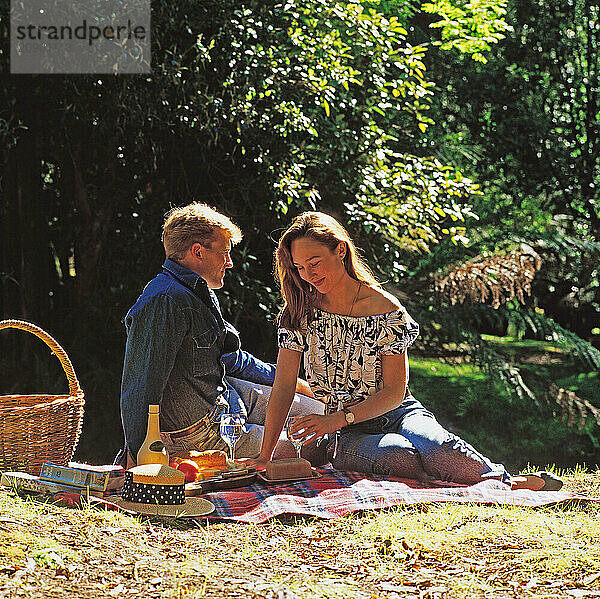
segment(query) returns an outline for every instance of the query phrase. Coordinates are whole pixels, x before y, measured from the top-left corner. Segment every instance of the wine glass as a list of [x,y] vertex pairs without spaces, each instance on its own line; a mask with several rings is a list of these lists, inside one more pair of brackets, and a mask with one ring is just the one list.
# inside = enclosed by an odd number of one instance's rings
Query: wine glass
[[303,443],[301,439],[293,435],[290,431],[290,429],[297,419],[296,417],[288,417],[286,425],[286,430],[288,438],[294,447],[297,453],[297,457],[300,458],[301,456],[301,450]]
[[221,415],[220,422],[220,435],[224,442],[229,446],[230,452],[230,458],[233,462],[235,458],[235,446],[242,435],[244,431],[244,425],[246,420],[244,416],[240,414],[225,413]]

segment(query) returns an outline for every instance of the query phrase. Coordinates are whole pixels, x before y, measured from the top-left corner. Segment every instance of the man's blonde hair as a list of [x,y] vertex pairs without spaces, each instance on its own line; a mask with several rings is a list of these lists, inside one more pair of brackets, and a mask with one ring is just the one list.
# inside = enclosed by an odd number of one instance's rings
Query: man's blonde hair
[[219,229],[224,232],[233,245],[240,242],[242,238],[242,231],[230,219],[209,206],[205,204],[195,202],[185,206],[173,208],[166,214],[163,226],[162,240],[167,258],[174,260],[182,260],[191,246],[195,243],[205,244],[213,241],[215,230]]

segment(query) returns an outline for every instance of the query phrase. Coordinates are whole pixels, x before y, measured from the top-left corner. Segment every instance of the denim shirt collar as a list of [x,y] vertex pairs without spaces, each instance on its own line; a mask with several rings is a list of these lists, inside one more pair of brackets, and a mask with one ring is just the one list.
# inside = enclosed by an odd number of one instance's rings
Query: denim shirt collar
[[210,303],[214,302],[214,295],[208,287],[207,283],[201,276],[176,262],[170,259],[166,259],[163,265],[163,269],[169,273],[177,279],[184,285],[193,291],[199,297]]

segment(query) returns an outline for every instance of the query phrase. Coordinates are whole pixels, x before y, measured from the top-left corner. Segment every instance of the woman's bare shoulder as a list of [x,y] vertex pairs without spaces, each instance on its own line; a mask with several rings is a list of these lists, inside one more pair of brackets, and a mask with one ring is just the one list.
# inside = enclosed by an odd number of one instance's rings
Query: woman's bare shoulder
[[360,304],[361,312],[365,312],[369,314],[384,314],[395,311],[401,308],[400,302],[392,295],[388,292],[382,289],[367,288],[364,295],[361,299]]

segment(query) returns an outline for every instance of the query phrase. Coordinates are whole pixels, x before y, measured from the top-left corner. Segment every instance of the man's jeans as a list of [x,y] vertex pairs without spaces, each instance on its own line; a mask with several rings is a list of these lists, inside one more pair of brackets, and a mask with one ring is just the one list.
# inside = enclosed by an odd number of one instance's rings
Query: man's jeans
[[[258,457],[262,443],[267,406],[271,388],[266,386],[231,377],[226,377],[228,382],[238,393],[243,402],[247,416],[245,431],[243,435],[236,445],[236,457]],[[173,438],[167,433],[160,433],[169,454],[191,449],[206,450],[217,449],[224,450],[226,445],[219,436],[219,413],[215,413],[213,424],[209,429],[203,428],[184,437]],[[288,415],[295,416],[310,414],[324,414],[324,403],[301,394],[296,394]]]

